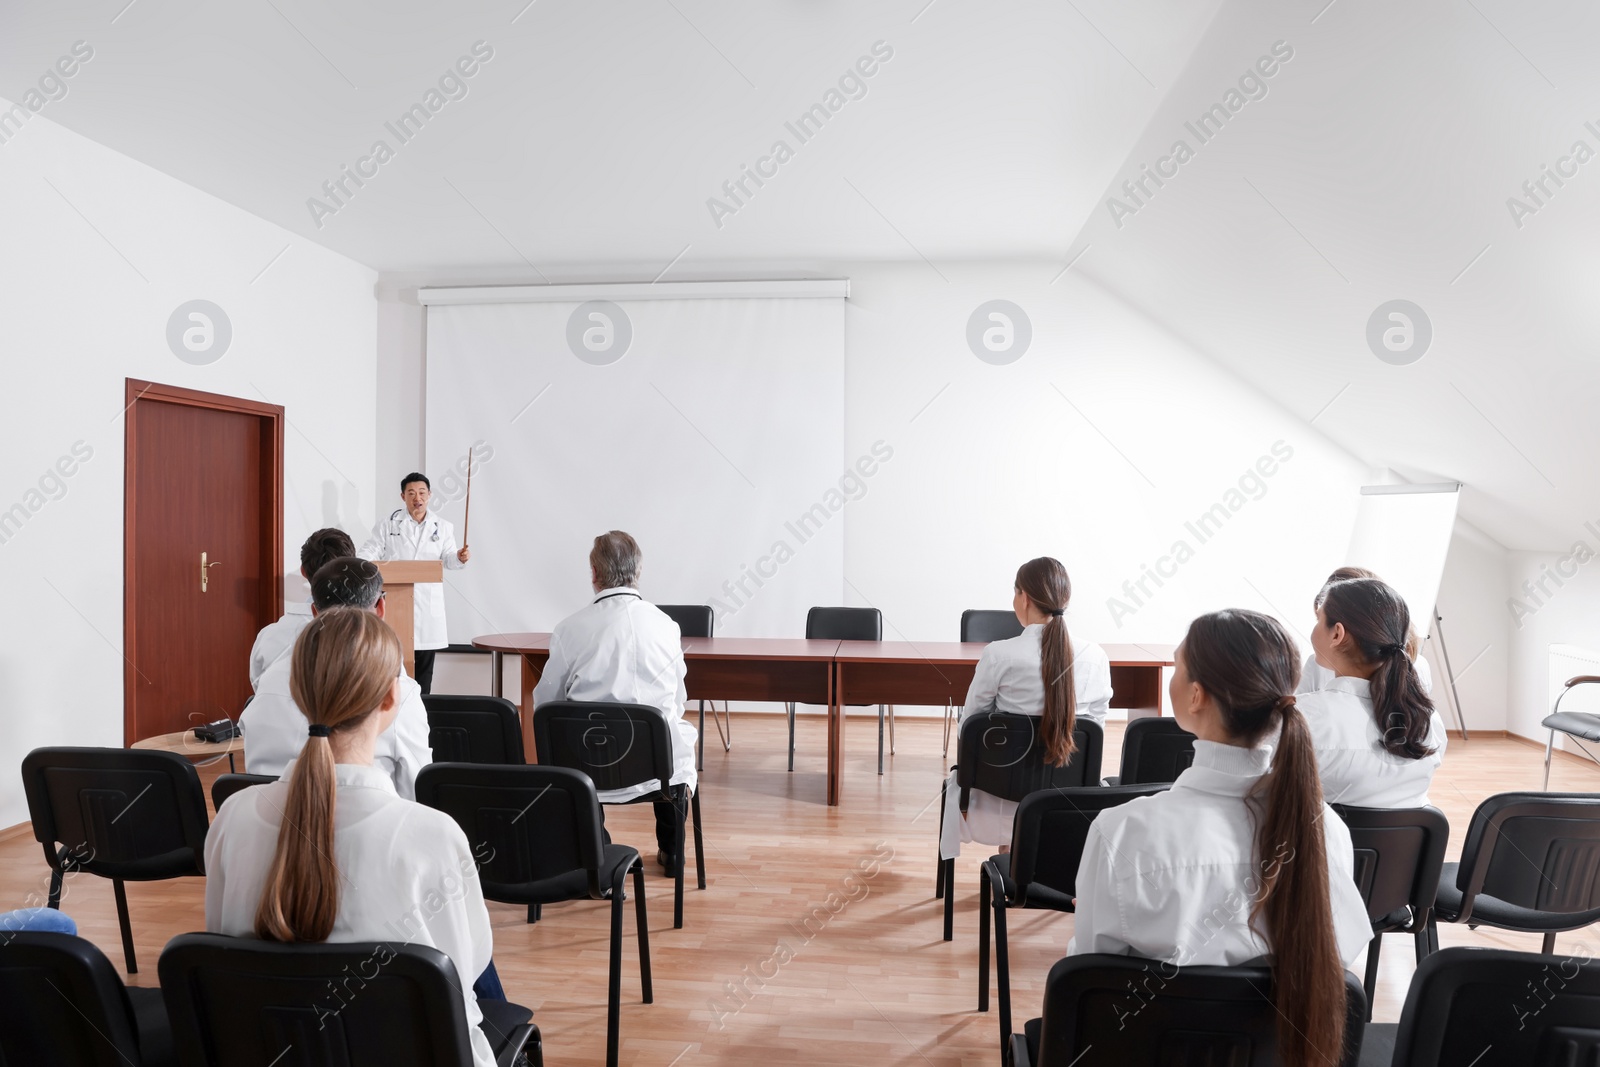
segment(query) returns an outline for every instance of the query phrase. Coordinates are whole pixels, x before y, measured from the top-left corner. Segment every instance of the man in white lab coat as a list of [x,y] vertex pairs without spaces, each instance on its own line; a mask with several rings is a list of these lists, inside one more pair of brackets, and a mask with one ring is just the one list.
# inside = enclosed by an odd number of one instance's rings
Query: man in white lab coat
[[[252,648],[249,664],[249,679],[253,690],[257,687],[260,677],[273,662],[291,650],[299,634],[311,621],[314,609],[310,601],[286,603],[284,616],[260,630]],[[336,558],[355,556],[353,541],[342,529],[325,527],[312,533],[302,545],[300,574],[306,582],[325,564]]]
[[[672,729],[673,773],[669,784],[687,784],[691,795],[698,783],[695,765],[696,728],[684,718],[686,668],[678,624],[637,592],[642,556],[637,542],[625,532],[612,531],[595,538],[590,556],[591,582],[596,595],[593,603],[558,623],[551,634],[549,659],[532,695],[535,706],[554,700],[632,703],[660,708]],[[671,803],[655,803],[658,860],[668,874],[675,874],[684,859],[683,821],[674,817]],[[654,780],[629,789],[601,792],[602,803],[625,802],[660,788]]]
[[[412,560],[441,560],[447,569],[463,569],[470,558],[470,550],[464,546],[457,548],[452,523],[430,512],[431,484],[425,474],[413,471],[402,479],[402,497],[405,506],[379,521],[358,554],[363,558],[375,561]],[[436,651],[448,645],[443,585],[439,583],[424,583],[414,586],[414,654],[415,676],[423,694],[430,693]]]
[[[247,773],[280,776],[290,761],[297,758],[308,737],[308,721],[292,696],[290,683],[293,655],[282,655],[262,673],[256,695],[241,715]],[[388,775],[400,797],[414,799],[416,774],[433,759],[427,715],[418,684],[402,672],[399,678],[401,705],[393,725],[378,736],[373,765]],[[385,612],[382,578],[374,563],[355,557],[343,557],[327,563],[312,576],[313,613],[340,604],[374,611],[382,618]]]

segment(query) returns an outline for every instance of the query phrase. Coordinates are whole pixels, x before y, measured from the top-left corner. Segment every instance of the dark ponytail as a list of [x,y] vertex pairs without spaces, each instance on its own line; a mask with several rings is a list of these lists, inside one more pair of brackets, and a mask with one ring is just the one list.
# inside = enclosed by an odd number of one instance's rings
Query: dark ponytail
[[1262,921],[1273,956],[1274,1002],[1279,1013],[1278,1038],[1280,1061],[1292,1067],[1319,1067],[1342,1062],[1346,1008],[1343,965],[1334,928],[1323,824],[1323,796],[1309,728],[1292,697],[1300,676],[1296,646],[1276,619],[1253,611],[1226,610],[1194,620],[1179,652],[1191,678],[1211,697],[1231,738],[1253,746],[1280,727],[1271,770],[1256,787],[1251,799],[1261,809],[1254,837],[1259,883],[1250,919]]
[[1319,605],[1328,628],[1342,623],[1364,662],[1376,667],[1370,678],[1373,712],[1386,751],[1397,757],[1416,761],[1435,752],[1428,743],[1434,706],[1422,686],[1411,657],[1414,653],[1409,610],[1404,600],[1391,587],[1374,577],[1334,582],[1323,589]]
[[1071,597],[1071,583],[1065,568],[1059,561],[1049,557],[1040,557],[1023,564],[1016,574],[1015,587],[1048,617],[1041,636],[1041,673],[1045,696],[1041,720],[1041,740],[1048,764],[1063,767],[1075,751],[1074,733],[1076,709],[1073,651],[1063,616]]

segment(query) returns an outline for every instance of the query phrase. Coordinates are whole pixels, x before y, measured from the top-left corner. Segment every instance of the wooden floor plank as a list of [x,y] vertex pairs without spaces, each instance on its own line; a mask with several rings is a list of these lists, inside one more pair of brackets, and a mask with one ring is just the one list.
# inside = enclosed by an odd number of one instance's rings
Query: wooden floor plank
[[[801,717],[796,772],[784,771],[786,729],[779,716],[738,715],[731,754],[711,738],[702,781],[709,890],[686,889],[685,929],[672,930],[672,884],[651,865],[648,889],[655,1004],[642,1005],[630,902],[624,946],[621,1060],[631,1064],[874,1064],[994,1066],[1000,1049],[996,1012],[976,1013],[978,866],[987,851],[972,848],[956,863],[956,941],[942,942],[942,904],[933,898],[942,730],[938,721],[903,719],[898,728],[899,750],[878,778],[872,723],[853,717],[843,806],[824,806],[825,721]],[[542,921],[529,927],[523,908],[491,903],[496,963],[510,998],[536,1009],[550,1063],[603,1063],[609,905],[583,902],[546,907]],[[1540,787],[1542,751],[1504,738],[1453,740],[1431,796],[1452,822],[1451,860],[1475,806],[1492,793]],[[203,882],[187,879],[127,886],[141,968],[134,984],[156,985],[156,961],[167,938],[203,926]],[[1017,1023],[1038,1012],[1044,977],[1071,937],[1072,917],[1026,911],[1009,917]],[[88,876],[69,878],[63,908],[120,968],[122,958],[110,883]],[[49,876],[38,844],[25,836],[0,842],[0,903],[14,908],[44,895]],[[1375,1015],[1380,1022],[1397,1019],[1414,964],[1410,939],[1393,935],[1384,948]],[[608,809],[607,822],[614,839],[654,856],[651,812],[642,807]],[[1538,951],[1539,937],[1444,926],[1441,943],[1488,945]],[[1558,759],[1551,788],[1600,791],[1600,769]],[[1110,774],[1120,757],[1121,726],[1107,729],[1105,769]],[[1562,936],[1557,951],[1597,942],[1593,929]],[[227,764],[202,769],[207,784]]]

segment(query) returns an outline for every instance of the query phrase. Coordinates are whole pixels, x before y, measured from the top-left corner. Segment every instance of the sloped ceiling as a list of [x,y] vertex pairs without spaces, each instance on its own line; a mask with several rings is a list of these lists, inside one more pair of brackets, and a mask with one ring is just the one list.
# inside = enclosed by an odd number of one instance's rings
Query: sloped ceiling
[[[1569,545],[1600,512],[1599,431],[1589,408],[1600,395],[1597,235],[1600,165],[1600,11],[1574,0],[1527,5],[1511,0],[1409,0],[1405,3],[1117,0],[730,3],[696,0],[459,2],[110,0],[87,5],[15,0],[0,10],[0,95],[18,101],[43,85],[43,116],[385,273],[543,279],[621,263],[688,275],[712,265],[1047,259],[1087,274],[1371,463],[1419,480],[1465,481],[1464,515],[1511,548]],[[1420,306],[1433,331],[1427,352],[1403,366],[1381,360],[1368,344],[1368,319],[1393,299]],[[80,40],[94,53],[56,86],[48,72]],[[417,103],[435,110],[403,140],[392,127]],[[816,104],[833,107],[819,133],[790,128]],[[330,195],[323,186],[361,165],[369,176]],[[1227,121],[1189,130],[1215,104]],[[1168,171],[1159,187],[1144,167]]]

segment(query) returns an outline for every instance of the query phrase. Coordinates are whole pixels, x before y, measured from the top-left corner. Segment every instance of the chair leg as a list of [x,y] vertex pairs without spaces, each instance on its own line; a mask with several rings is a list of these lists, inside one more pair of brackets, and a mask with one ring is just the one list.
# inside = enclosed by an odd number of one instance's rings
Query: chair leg
[[626,877],[626,872],[620,870],[613,881],[609,961],[607,1034],[607,1048],[606,1059],[607,1067],[617,1067],[618,1057],[620,1013],[620,984],[621,946]]
[[1374,997],[1383,937],[1383,933],[1375,933],[1368,946],[1364,980],[1363,984],[1367,1002],[1367,1021],[1371,1022],[1373,1001]]
[[947,942],[953,941],[954,875],[954,859],[940,861],[945,868],[944,883],[945,888],[944,901],[944,920],[943,939]]
[[[704,749],[705,733],[704,729],[705,707],[705,701],[701,699],[698,703],[698,726],[697,749],[697,761],[696,766],[697,772],[704,772]],[[713,707],[713,717],[715,720],[715,711]]]
[[1553,955],[1557,936],[1556,932],[1552,931],[1544,933],[1541,951],[1544,955]]
[[1439,951],[1439,943],[1436,918],[1430,913],[1425,931],[1427,940],[1428,950],[1430,954]]
[[[936,860],[936,876],[935,899],[944,897],[946,868],[942,855],[937,855]],[[942,853],[942,841],[945,811],[945,806],[947,799],[948,778],[941,785],[941,790],[939,808],[940,812],[939,833],[939,844]]]
[[878,709],[878,773],[881,777],[884,772],[884,722],[885,716],[884,705],[879,704]]
[[541,906],[538,904],[529,904],[527,911],[527,923],[532,924],[537,923],[541,917]]
[[1548,792],[1548,785],[1552,758],[1553,746],[1553,742],[1555,730],[1551,728],[1547,739],[1547,743],[1544,761],[1544,775],[1542,791]]
[[986,859],[980,869],[979,953],[978,958],[979,981],[978,1000],[978,1012],[987,1012],[989,1005],[989,973],[991,888],[988,872],[989,863]]
[[647,1004],[653,1003],[653,984],[650,960],[644,871],[642,862],[636,861],[631,870],[634,877],[634,885],[636,920],[643,1002]]
[[63,884],[63,872],[58,868],[52,868],[50,878],[48,893],[48,908],[59,910]]
[[999,1013],[1000,1038],[1003,1056],[1010,1042],[1012,1029],[1009,977],[1009,952],[1006,919],[1008,905],[998,871],[991,870],[993,921],[995,944],[994,952]]
[[[680,930],[683,926],[684,870],[686,866],[686,857],[680,853],[675,875],[674,928]],[[680,794],[673,799],[674,818],[677,824],[674,837],[682,849],[685,840],[685,823],[687,811],[687,798]],[[684,787],[674,787],[680,789]]]
[[698,785],[691,799],[691,810],[694,829],[694,841],[696,854],[698,890],[705,890],[707,887],[705,869],[705,862],[701,818],[700,795]]
[[789,702],[788,707],[788,771],[792,773],[794,769],[795,751],[795,721],[796,711],[794,702]]
[[124,885],[121,879],[113,879],[114,894],[117,908],[126,966],[126,972],[131,975],[137,973],[137,964],[132,936]]
[[[1431,922],[1431,911],[1415,919],[1415,928],[1414,935],[1416,962],[1420,965],[1430,951],[1428,933]],[[1369,1004],[1371,999],[1369,994]]]

